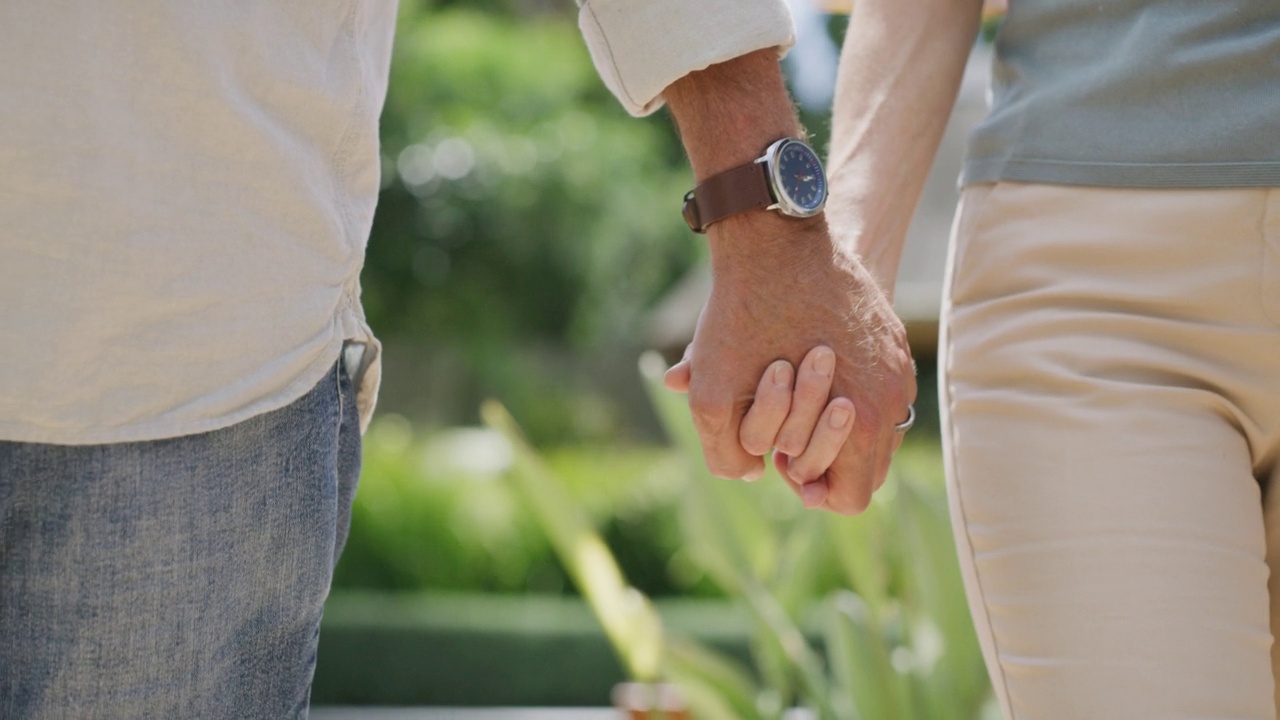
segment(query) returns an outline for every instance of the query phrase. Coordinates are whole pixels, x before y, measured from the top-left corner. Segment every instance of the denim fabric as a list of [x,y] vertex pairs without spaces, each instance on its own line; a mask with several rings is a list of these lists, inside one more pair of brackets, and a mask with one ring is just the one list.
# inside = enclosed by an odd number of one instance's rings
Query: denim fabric
[[0,443],[0,719],[32,718],[295,718],[306,717],[322,608],[346,533],[360,465],[360,440],[353,386],[339,362],[308,394],[286,407],[213,432],[150,442],[84,446]]

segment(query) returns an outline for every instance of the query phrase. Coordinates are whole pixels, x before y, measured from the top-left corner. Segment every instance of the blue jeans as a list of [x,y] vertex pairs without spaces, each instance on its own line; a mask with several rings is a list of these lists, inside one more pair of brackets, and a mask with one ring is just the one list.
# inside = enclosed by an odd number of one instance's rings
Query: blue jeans
[[215,432],[149,442],[83,446],[0,443],[0,718],[293,718],[306,717],[322,608],[346,534],[360,466],[360,440],[353,386],[340,362],[314,389],[291,405]]

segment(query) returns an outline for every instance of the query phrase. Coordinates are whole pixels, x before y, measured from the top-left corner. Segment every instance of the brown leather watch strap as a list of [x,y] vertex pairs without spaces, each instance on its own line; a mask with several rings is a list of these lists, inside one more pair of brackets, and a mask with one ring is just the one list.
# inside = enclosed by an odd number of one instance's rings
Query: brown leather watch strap
[[764,163],[753,162],[712,176],[685,195],[683,215],[691,230],[704,234],[708,226],[727,217],[757,208],[764,208],[774,204],[766,174],[767,170]]

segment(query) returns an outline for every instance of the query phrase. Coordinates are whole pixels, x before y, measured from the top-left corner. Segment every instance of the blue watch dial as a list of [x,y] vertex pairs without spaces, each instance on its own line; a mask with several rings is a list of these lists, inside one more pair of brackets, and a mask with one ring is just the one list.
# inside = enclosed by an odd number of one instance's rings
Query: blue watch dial
[[811,148],[800,142],[787,142],[780,150],[777,160],[777,169],[778,191],[786,194],[793,205],[806,212],[813,212],[822,207],[827,195],[826,178],[819,159]]

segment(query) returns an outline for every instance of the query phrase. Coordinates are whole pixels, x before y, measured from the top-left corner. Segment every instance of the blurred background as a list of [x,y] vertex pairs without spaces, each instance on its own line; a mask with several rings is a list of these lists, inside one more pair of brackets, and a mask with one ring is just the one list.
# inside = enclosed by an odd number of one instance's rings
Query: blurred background
[[[934,374],[938,301],[963,139],[986,106],[986,48],[980,41],[908,242],[897,297],[921,371],[920,417],[869,512],[853,520],[806,512],[775,475],[749,486],[706,476],[682,399],[660,391],[660,373],[689,339],[709,283],[704,243],[683,224],[678,205],[693,179],[667,115],[631,119],[599,82],[579,34],[572,0],[402,0],[388,97],[382,120],[383,185],[362,281],[368,318],[385,345],[380,408],[365,439],[364,469],[349,537],[326,611],[313,695],[319,718],[327,706],[607,706],[623,680],[663,689],[652,697],[692,709],[694,718],[772,718],[796,706],[824,718],[962,718],[992,716],[989,693],[955,565],[942,486]],[[815,146],[825,150],[837,50],[848,17],[795,0],[799,42],[785,64]]]

